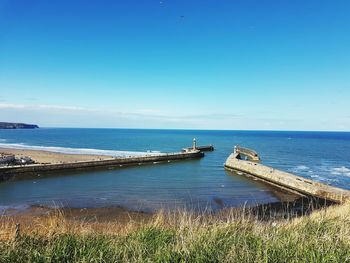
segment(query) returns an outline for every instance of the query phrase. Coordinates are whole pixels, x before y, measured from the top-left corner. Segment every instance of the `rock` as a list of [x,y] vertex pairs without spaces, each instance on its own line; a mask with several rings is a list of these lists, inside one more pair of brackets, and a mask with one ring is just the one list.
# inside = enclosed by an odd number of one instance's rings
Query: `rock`
[[34,124],[17,123],[1,122],[0,123],[0,129],[32,129],[39,128],[39,126]]

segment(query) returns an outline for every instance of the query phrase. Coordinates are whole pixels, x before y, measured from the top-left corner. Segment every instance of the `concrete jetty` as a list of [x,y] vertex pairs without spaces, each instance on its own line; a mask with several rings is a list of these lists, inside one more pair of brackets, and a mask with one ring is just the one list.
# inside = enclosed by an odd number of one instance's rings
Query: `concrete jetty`
[[186,152],[194,150],[198,150],[202,152],[214,151],[214,146],[212,144],[204,146],[197,146],[197,142],[195,137],[193,140],[193,144],[192,147],[183,148],[182,152]]
[[[214,151],[214,146],[212,145],[208,145],[206,146],[196,146],[196,150],[198,150],[202,152],[205,152]],[[191,150],[192,150],[192,147],[187,147],[189,148],[184,148],[183,151],[184,152]]]
[[64,163],[54,164],[32,164],[23,166],[19,165],[0,167],[0,181],[8,180],[14,177],[19,178],[26,175],[34,175],[43,173],[72,170],[90,169],[95,168],[105,169],[113,167],[137,166],[138,165],[177,161],[189,159],[195,159],[204,157],[204,153],[198,150],[192,150],[187,152],[167,153],[161,153],[158,155],[154,155],[134,157],[117,157],[108,159],[91,161],[84,161]]
[[350,191],[317,182],[286,172],[278,170],[260,163],[260,158],[255,151],[245,148],[235,146],[234,151],[227,159],[224,166],[226,170],[239,171],[253,176],[271,185],[295,194],[302,196],[309,196],[324,199],[338,203],[342,203],[350,199]]

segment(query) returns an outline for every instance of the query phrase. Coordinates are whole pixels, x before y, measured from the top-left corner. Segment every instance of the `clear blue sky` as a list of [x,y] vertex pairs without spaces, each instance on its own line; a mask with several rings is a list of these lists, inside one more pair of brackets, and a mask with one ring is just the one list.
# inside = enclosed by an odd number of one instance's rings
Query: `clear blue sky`
[[38,123],[42,126],[67,127],[126,127],[151,128],[238,129],[309,130],[350,130],[350,0],[264,0],[220,1],[192,0],[76,1],[0,0],[0,120]]

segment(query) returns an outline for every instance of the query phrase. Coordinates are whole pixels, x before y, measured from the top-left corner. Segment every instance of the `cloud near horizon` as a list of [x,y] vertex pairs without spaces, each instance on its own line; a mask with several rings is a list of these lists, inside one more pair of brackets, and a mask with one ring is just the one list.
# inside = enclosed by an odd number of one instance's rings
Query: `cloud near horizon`
[[[330,130],[321,126],[316,119],[314,123],[304,119],[281,119],[271,118],[265,113],[261,115],[256,115],[221,113],[205,113],[197,114],[179,115],[164,113],[156,109],[140,109],[133,112],[124,112],[113,109],[89,108],[77,106],[57,105],[38,105],[28,104],[0,103],[0,121],[34,123],[44,127],[64,127],[105,128],[147,128],[192,129],[217,129],[256,130],[258,126],[262,130],[315,130],[307,126],[314,128],[315,124],[321,127],[319,130]],[[347,123],[339,123],[338,130],[346,130]],[[306,129],[298,129],[298,127],[307,127]]]
[[[5,121],[36,122],[43,122],[38,124],[42,126],[67,127],[65,126],[81,127],[121,127],[120,124],[128,126],[141,128],[144,126],[149,128],[153,127],[152,121],[162,122],[171,128],[178,128],[189,125],[199,125],[206,120],[227,120],[241,118],[244,116],[230,114],[218,113],[203,114],[181,115],[161,114],[159,110],[142,109],[131,112],[124,112],[111,109],[100,109],[75,106],[57,105],[40,105],[24,104],[0,103],[0,118]],[[99,123],[103,119],[104,121],[109,120],[110,125],[103,125]],[[85,119],[82,125],[76,125],[77,122]],[[56,118],[57,123],[54,122]]]

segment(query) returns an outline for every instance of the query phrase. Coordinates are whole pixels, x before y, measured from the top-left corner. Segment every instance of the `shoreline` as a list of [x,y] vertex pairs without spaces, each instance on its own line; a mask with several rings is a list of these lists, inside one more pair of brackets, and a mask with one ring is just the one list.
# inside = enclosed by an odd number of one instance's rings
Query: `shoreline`
[[336,203],[318,199],[313,199],[301,197],[292,201],[280,201],[269,203],[247,206],[243,204],[237,207],[225,207],[216,211],[211,211],[205,210],[201,211],[187,210],[182,208],[169,210],[159,210],[151,212],[129,209],[118,205],[112,206],[84,208],[68,207],[55,208],[43,205],[32,205],[23,209],[10,208],[4,209],[0,215],[0,226],[1,222],[10,220],[14,222],[30,226],[32,221],[42,220],[58,214],[65,219],[73,223],[86,222],[99,224],[117,222],[122,225],[128,224],[129,222],[144,223],[150,222],[156,216],[160,214],[173,215],[184,213],[196,216],[213,217],[223,219],[233,216],[239,218],[245,215],[252,216],[261,221],[281,220],[281,219],[298,217],[307,215],[312,212],[335,204]]
[[66,220],[78,222],[82,221],[85,222],[93,222],[97,223],[114,222],[116,221],[120,223],[126,224],[130,220],[139,221],[143,221],[151,218],[155,213],[139,211],[136,211],[119,206],[111,206],[95,208],[78,208],[70,207],[54,208],[42,205],[32,205],[24,209],[9,208],[4,210],[2,214],[0,214],[0,222],[6,220],[10,219],[17,222],[31,225],[31,220],[48,218],[48,217],[59,214],[65,218]]
[[[148,154],[137,156],[125,156],[123,157],[109,156],[74,154],[59,154],[50,152],[33,150],[29,151],[25,150],[19,150],[11,151],[3,147],[4,153],[15,153],[17,156],[24,155],[29,157],[38,162],[33,164],[0,166],[0,181],[5,181],[15,178],[19,179],[24,178],[29,175],[37,175],[40,173],[51,173],[56,172],[82,170],[103,169],[107,169],[116,167],[135,166],[150,164],[156,164],[166,162],[179,161],[193,159],[199,159],[204,157],[204,153],[199,150],[195,150],[183,152]],[[42,163],[45,159],[46,163]]]
[[55,164],[86,161],[91,161],[104,160],[114,158],[113,156],[103,155],[79,154],[71,154],[55,152],[42,150],[38,150],[20,149],[0,147],[0,153],[6,153],[15,155],[17,157],[22,157],[27,156],[34,160],[37,164]]

